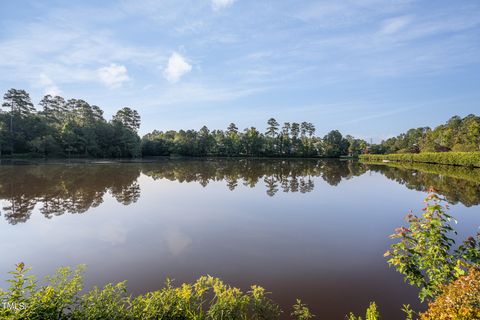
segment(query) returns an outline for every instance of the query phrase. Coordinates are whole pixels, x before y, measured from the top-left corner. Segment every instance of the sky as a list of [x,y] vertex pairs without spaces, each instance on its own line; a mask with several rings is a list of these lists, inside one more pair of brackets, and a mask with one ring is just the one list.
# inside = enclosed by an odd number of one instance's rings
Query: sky
[[321,136],[334,129],[376,142],[414,127],[439,125],[454,115],[480,114],[480,1],[349,0],[327,1],[274,0],[187,0],[53,1],[0,0],[0,93],[12,88],[26,89],[36,104],[45,94],[58,94],[67,99],[78,98],[102,107],[108,120],[120,108],[127,106],[137,109],[142,117],[141,135],[154,130],[198,129],[205,125],[212,129],[224,129],[233,121],[241,129],[252,125],[264,132],[268,118],[273,117],[279,122],[312,122]]

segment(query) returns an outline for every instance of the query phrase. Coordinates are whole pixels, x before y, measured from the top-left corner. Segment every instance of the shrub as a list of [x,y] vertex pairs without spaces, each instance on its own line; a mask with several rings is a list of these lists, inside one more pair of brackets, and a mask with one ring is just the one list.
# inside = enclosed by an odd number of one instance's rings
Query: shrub
[[463,276],[451,283],[442,287],[443,293],[439,296],[433,302],[429,303],[429,307],[426,312],[420,314],[420,320],[467,320],[480,319],[480,270],[472,268],[466,276]]
[[305,304],[303,304],[301,300],[297,299],[296,303],[293,307],[294,311],[290,314],[296,319],[301,320],[307,320],[315,317],[314,316]]
[[[428,299],[434,299],[429,305],[429,309],[420,315],[419,320],[469,320],[480,319],[480,237],[478,233],[476,238],[470,237],[455,249],[455,242],[451,237],[456,233],[450,223],[455,220],[447,213],[448,205],[442,206],[443,200],[430,190],[431,194],[425,199],[426,205],[421,216],[407,215],[408,227],[397,228],[395,233],[390,237],[401,240],[392,245],[390,250],[386,252],[385,256],[389,257],[388,263],[405,276],[405,281],[421,288],[419,295],[421,300]],[[366,312],[365,320],[377,320],[381,318],[375,303],[371,303]],[[406,320],[413,320],[417,313],[412,310],[409,305],[404,305],[402,309],[406,316]],[[361,316],[351,313],[347,316],[347,320],[364,320]],[[464,275],[469,267],[468,275]]]
[[107,284],[102,290],[96,287],[79,298],[78,304],[73,305],[73,312],[68,316],[72,319],[82,319],[86,320],[107,319],[125,320],[130,319],[128,310],[130,303],[130,297],[127,295],[126,282],[122,282],[117,284]]
[[[11,274],[10,287],[5,291],[0,289],[0,319],[18,320],[22,319],[42,320],[46,319],[71,320],[122,319],[126,320],[143,319],[194,320],[244,320],[248,319],[261,320],[278,320],[282,312],[278,304],[267,297],[267,292],[261,287],[255,285],[246,293],[237,288],[229,286],[219,279],[209,276],[200,277],[194,284],[186,284],[176,287],[168,279],[164,288],[133,298],[127,293],[126,281],[116,284],[108,284],[101,289],[96,287],[88,292],[81,294],[83,286],[83,265],[73,271],[68,268],[60,268],[53,277],[46,277],[46,284],[39,287],[34,277],[28,275],[29,269],[23,263],[19,263]],[[292,315],[297,320],[307,320],[313,317],[307,306],[297,299]]]
[[[365,320],[379,320],[380,318],[380,314],[378,310],[377,306],[375,302],[371,302],[369,306],[366,311]],[[362,320],[364,319],[360,316],[357,316],[352,313],[350,313],[347,318],[347,320]]]
[[480,257],[479,234],[476,239],[471,237],[456,249],[454,247],[455,241],[451,238],[456,233],[451,225],[454,220],[447,212],[449,206],[441,206],[442,199],[432,192],[425,200],[426,205],[421,216],[410,214],[405,217],[410,226],[397,228],[391,238],[401,240],[392,245],[390,250],[386,252],[385,256],[389,257],[388,263],[395,267],[397,271],[405,275],[405,281],[420,288],[419,296],[421,300],[434,298],[441,293],[444,285],[456,279],[465,273],[466,268],[480,263]]
[[10,286],[8,290],[0,292],[0,302],[5,303],[4,308],[0,308],[0,318],[5,319],[66,319],[66,315],[71,311],[78,301],[78,293],[83,289],[83,283],[82,274],[85,266],[80,266],[74,272],[69,268],[59,268],[54,276],[46,278],[47,282],[46,286],[38,287],[34,277],[27,274],[30,269],[26,267],[23,263],[19,263],[16,267],[15,271],[10,272],[12,279],[8,280]]

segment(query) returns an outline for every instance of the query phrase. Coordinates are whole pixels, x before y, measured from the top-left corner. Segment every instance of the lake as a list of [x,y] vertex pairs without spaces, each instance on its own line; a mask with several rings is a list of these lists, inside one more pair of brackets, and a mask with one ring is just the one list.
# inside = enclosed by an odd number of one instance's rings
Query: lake
[[36,163],[4,160],[0,163],[0,279],[4,281],[15,263],[22,261],[33,268],[32,272],[40,277],[53,273],[58,266],[74,266],[87,263],[86,286],[127,280],[131,293],[136,294],[160,288],[168,276],[177,283],[192,281],[206,273],[220,278],[247,291],[250,284],[262,285],[272,292],[271,297],[281,304],[287,315],[296,298],[301,298],[320,319],[342,319],[350,311],[363,312],[371,301],[377,301],[384,319],[403,319],[400,309],[406,302],[418,308],[417,289],[403,283],[402,276],[389,268],[383,255],[392,242],[388,237],[394,229],[404,223],[403,217],[411,210],[419,213],[429,186],[433,187],[451,203],[451,213],[458,221],[459,238],[475,234],[480,224],[480,170],[426,165],[410,166],[366,165],[354,161],[219,159],[160,159],[140,162],[81,161]]

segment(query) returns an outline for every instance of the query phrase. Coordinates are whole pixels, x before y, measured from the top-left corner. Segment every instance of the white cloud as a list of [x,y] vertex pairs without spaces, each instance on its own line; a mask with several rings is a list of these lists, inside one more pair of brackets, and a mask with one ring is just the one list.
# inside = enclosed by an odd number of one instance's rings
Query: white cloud
[[211,0],[212,8],[217,11],[232,5],[236,0]]
[[384,21],[383,25],[380,31],[381,34],[392,34],[398,32],[409,24],[411,20],[411,18],[407,16],[402,16],[390,19]]
[[113,245],[117,245],[125,243],[127,239],[127,233],[126,229],[122,226],[118,225],[109,225],[111,224],[103,226],[99,229],[98,238],[103,241],[107,242]]
[[178,229],[177,228],[168,229],[165,236],[168,248],[168,249],[172,255],[178,255],[182,253],[192,242],[192,241],[188,235],[187,235]]
[[181,55],[176,52],[173,52],[168,61],[167,67],[165,68],[164,73],[165,78],[170,82],[173,83],[177,82],[184,75],[191,71],[192,67]]
[[127,73],[127,69],[125,66],[112,63],[108,66],[97,69],[97,74],[99,77],[100,81],[110,88],[116,88],[121,86],[122,84],[130,79]]
[[44,93],[45,95],[49,95],[56,96],[61,94],[61,92],[57,85],[54,83],[52,79],[45,74],[42,73],[39,78],[39,84],[44,87]]

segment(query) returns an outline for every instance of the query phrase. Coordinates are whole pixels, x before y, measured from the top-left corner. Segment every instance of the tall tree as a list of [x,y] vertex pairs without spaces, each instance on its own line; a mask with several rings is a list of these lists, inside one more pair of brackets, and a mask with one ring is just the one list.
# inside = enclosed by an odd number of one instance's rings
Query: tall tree
[[20,89],[15,89],[11,88],[5,93],[3,98],[4,100],[2,107],[6,108],[10,108],[11,112],[15,114],[15,113],[21,116],[26,116],[30,114],[36,112],[33,104],[31,101],[30,95],[24,90]]
[[132,110],[129,117],[124,117],[120,120],[107,123],[103,117],[103,111],[99,106],[91,105],[80,99],[71,99],[66,102],[62,97],[47,95],[43,97],[39,104],[43,111],[36,113],[28,93],[24,90],[11,89],[5,93],[2,109],[6,107],[6,112],[0,112],[0,152],[13,154],[18,153],[34,153],[48,156],[52,155],[59,156],[67,155],[72,156],[111,157],[122,157],[139,156],[140,141],[136,132],[139,122],[138,112]]
[[30,114],[35,112],[35,109],[29,95],[25,90],[11,88],[4,94],[2,106],[4,108],[10,108],[10,132],[13,132],[13,126],[14,126],[13,122],[15,116],[24,117]]
[[270,118],[267,122],[268,126],[265,135],[267,139],[267,145],[266,143],[267,150],[266,150],[268,155],[277,155],[278,151],[277,144],[277,139],[279,127],[279,123],[273,118]]
[[200,153],[200,155],[205,155],[209,154],[214,144],[214,139],[210,133],[210,130],[205,126],[204,126],[199,130],[198,135],[198,149]]
[[51,95],[45,95],[39,103],[39,104],[43,109],[42,113],[48,120],[54,122],[58,123],[62,122],[65,118],[67,112],[66,103],[63,97],[57,96],[52,97]]
[[300,131],[300,125],[297,123],[295,122],[291,124],[290,132],[291,132],[292,137],[294,140],[298,139]]
[[227,136],[225,142],[225,149],[226,155],[231,156],[239,155],[240,151],[239,149],[240,141],[239,135],[238,128],[234,123],[230,123],[230,124],[227,129]]
[[290,152],[290,135],[291,125],[289,122],[285,122],[283,126],[282,125],[281,140],[281,153],[285,155],[288,155]]
[[267,122],[268,126],[267,128],[266,135],[272,138],[276,137],[276,136],[278,132],[279,123],[273,118],[270,118]]
[[315,134],[315,129],[316,131],[314,124],[310,123],[307,123],[307,127],[306,129],[308,134],[310,138]]
[[308,128],[308,123],[306,122],[302,122],[300,125],[300,134],[303,139],[304,137],[305,139],[306,135]]
[[230,123],[227,129],[227,134],[230,136],[234,135],[238,135],[238,128],[234,123]]
[[289,122],[285,122],[282,128],[282,135],[285,137],[289,137],[290,133],[291,126]]
[[121,109],[114,115],[113,119],[114,121],[118,121],[131,130],[135,132],[137,132],[140,127],[140,116],[137,111],[128,107],[125,107]]
[[260,133],[255,127],[251,127],[247,129],[245,129],[245,132],[243,136],[243,144],[245,151],[246,154],[252,156],[256,156],[260,155],[262,148],[262,138]]

